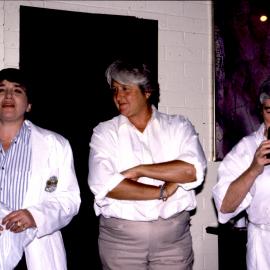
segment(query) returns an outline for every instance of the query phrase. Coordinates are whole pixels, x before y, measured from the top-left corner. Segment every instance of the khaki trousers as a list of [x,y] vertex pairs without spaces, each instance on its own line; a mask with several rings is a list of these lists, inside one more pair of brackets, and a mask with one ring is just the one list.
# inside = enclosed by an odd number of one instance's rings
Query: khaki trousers
[[99,250],[100,256],[104,270],[191,270],[193,262],[192,240],[190,232],[190,216],[188,212],[184,211],[167,219],[158,218],[158,220],[146,222],[142,221],[131,221],[114,218],[108,218],[100,217]]

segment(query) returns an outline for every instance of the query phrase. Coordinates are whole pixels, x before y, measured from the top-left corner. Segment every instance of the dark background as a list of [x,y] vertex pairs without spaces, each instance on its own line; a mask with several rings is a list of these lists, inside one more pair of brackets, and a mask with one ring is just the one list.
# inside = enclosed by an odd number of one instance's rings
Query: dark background
[[[213,1],[214,11],[214,28],[215,84],[215,134],[216,160],[221,160],[242,137],[256,130],[261,122],[260,115],[258,111],[258,96],[259,86],[270,74],[270,2],[262,0],[240,0],[236,1],[218,0]],[[265,22],[260,22],[260,15],[267,15],[269,19]]]
[[157,77],[158,45],[158,22],[154,20],[139,19],[134,17],[83,13],[21,6],[20,11],[20,68],[30,74],[34,91],[32,111],[28,118],[36,124],[42,127],[53,130],[63,135],[70,141],[73,151],[76,172],[80,187],[82,202],[79,214],[75,217],[69,225],[62,230],[67,254],[69,270],[88,269],[101,269],[99,260],[97,244],[98,230],[98,219],[95,215],[93,208],[93,197],[87,184],[88,168],[89,143],[92,133],[92,129],[100,122],[108,119],[117,114],[104,75],[107,66],[113,61],[119,58],[139,61],[148,64],[154,71]]

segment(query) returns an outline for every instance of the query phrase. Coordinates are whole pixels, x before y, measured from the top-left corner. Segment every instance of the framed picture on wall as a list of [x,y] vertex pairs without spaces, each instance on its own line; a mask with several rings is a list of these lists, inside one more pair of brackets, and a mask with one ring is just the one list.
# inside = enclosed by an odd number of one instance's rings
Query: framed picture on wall
[[256,130],[260,123],[260,113],[258,110],[258,93],[260,84],[270,75],[270,2],[258,0],[243,0],[235,1],[217,0],[213,2],[214,17],[213,15],[213,24],[215,76],[215,87],[214,91],[215,95],[215,161],[223,160],[222,159],[242,137]]

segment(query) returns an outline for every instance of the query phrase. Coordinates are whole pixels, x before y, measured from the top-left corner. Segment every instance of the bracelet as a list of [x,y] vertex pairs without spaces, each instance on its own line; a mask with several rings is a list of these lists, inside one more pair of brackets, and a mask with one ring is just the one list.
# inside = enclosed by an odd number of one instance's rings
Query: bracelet
[[164,183],[164,184],[159,186],[160,188],[160,193],[159,200],[161,200],[166,201],[168,197],[166,189],[166,183]]

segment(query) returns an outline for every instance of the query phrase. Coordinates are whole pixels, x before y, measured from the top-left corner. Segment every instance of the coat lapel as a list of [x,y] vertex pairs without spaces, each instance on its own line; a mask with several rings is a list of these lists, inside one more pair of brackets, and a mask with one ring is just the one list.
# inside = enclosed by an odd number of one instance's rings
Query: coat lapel
[[42,130],[38,129],[35,125],[31,124],[31,137],[32,153],[31,168],[31,172],[28,185],[28,188],[24,202],[24,207],[25,207],[38,201],[41,193],[45,188],[47,179],[44,178],[44,170],[48,170],[48,160],[50,148],[46,138],[42,132]]

